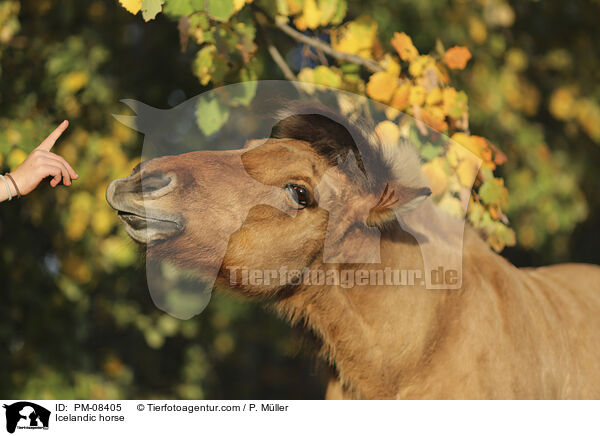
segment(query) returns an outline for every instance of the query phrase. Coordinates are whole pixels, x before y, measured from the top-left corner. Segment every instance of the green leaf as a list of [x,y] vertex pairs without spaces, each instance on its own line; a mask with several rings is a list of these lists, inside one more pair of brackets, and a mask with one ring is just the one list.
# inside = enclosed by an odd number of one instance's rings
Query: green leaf
[[313,77],[314,83],[335,88],[341,87],[342,81],[339,72],[335,71],[328,67],[323,65],[318,65],[314,70],[314,75]]
[[494,227],[492,233],[488,237],[488,242],[493,249],[498,252],[502,251],[505,246],[511,246],[515,245],[516,241],[515,235],[514,231],[505,225],[499,222],[495,222]]
[[276,10],[278,14],[287,16],[288,14],[289,16],[289,8],[287,2],[284,0],[276,0]]
[[345,0],[319,0],[318,4],[318,8],[320,12],[320,25],[325,26],[329,24],[339,24],[343,19],[345,15],[347,6]]
[[245,65],[249,62],[257,47],[254,41],[255,37],[256,31],[252,23],[237,22],[232,27],[232,33],[229,38],[233,45],[229,50],[232,52],[239,52]]
[[202,85],[206,85],[211,81],[215,83],[221,82],[227,71],[227,66],[224,60],[219,55],[216,46],[212,45],[207,45],[198,52],[194,61],[193,68],[194,74],[199,78]]
[[195,12],[190,0],[166,0],[165,4],[163,8],[163,12],[168,15],[176,17],[188,16]]
[[142,13],[144,21],[149,21],[155,18],[157,14],[162,11],[162,5],[164,2],[164,0],[144,0],[142,4]]
[[492,205],[498,205],[506,200],[507,195],[507,191],[502,182],[502,179],[494,178],[494,179],[487,181],[480,187],[479,191],[479,195],[482,200],[487,204]]
[[219,99],[214,96],[202,96],[199,99],[196,111],[197,124],[201,131],[207,136],[209,136],[217,132],[229,118],[229,108],[222,103]]
[[456,96],[452,105],[448,110],[448,115],[455,119],[459,119],[467,110],[468,106],[468,99],[467,94],[463,91],[461,91],[456,94]]
[[333,16],[330,20],[331,25],[332,24],[336,24],[336,25],[341,23],[346,15],[347,9],[347,5],[346,0],[338,0],[337,7],[337,8]]
[[476,203],[474,202],[471,206],[470,210],[469,211],[469,219],[471,222],[475,227],[479,227],[485,213],[487,213],[485,209],[480,203]]
[[436,146],[428,142],[428,143],[424,144],[421,149],[420,152],[421,157],[426,161],[430,161],[434,159],[435,157],[440,156],[443,152],[444,151],[442,147],[438,146]]
[[231,102],[235,105],[247,105],[251,102],[255,95],[257,87],[256,76],[252,71],[243,68],[240,72],[241,83],[226,88],[230,91]]
[[205,8],[205,0],[189,0],[191,5],[194,10],[194,12],[199,11],[203,11]]
[[356,74],[360,72],[360,67],[357,63],[345,62],[347,63],[343,63],[340,67],[341,71],[345,74]]
[[227,21],[234,12],[234,0],[206,0],[207,10],[210,16],[216,20],[223,21]]

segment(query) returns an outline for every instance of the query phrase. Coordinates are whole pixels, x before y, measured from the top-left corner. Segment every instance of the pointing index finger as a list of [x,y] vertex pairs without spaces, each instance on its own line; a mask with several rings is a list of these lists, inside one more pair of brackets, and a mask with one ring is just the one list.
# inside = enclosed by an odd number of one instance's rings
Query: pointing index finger
[[37,149],[46,151],[50,151],[54,145],[57,140],[66,129],[69,124],[67,120],[65,120],[37,147]]

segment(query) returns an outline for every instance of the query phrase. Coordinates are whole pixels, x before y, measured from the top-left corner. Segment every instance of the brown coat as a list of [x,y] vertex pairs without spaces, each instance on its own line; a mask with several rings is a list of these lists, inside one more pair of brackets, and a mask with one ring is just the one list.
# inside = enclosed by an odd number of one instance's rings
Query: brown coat
[[[119,211],[129,235],[148,246],[148,259],[168,259],[185,267],[218,272],[217,286],[264,301],[289,321],[314,332],[322,343],[320,353],[337,375],[328,388],[327,398],[479,399],[484,398],[600,398],[600,267],[570,264],[534,269],[518,269],[490,250],[473,230],[466,228],[462,250],[462,288],[455,290],[431,290],[416,286],[355,286],[347,289],[338,285],[256,286],[230,283],[227,272],[231,267],[304,269],[363,268],[424,269],[422,252],[412,235],[419,233],[432,239],[431,229],[422,222],[412,223],[414,232],[406,233],[395,218],[420,204],[424,216],[437,216],[431,201],[422,202],[426,191],[414,152],[406,148],[358,150],[366,159],[355,164],[354,173],[330,171],[339,155],[358,154],[356,146],[350,148],[346,131],[315,118],[291,117],[291,129],[283,125],[272,138],[251,143],[246,149],[226,152],[195,152],[155,159],[134,170],[128,178],[113,181],[106,192],[109,203]],[[323,248],[331,210],[336,205],[342,208],[335,223],[334,252],[353,253],[368,245],[380,244],[380,264],[358,264],[324,263]],[[310,195],[307,207],[300,207],[289,189],[290,183],[301,185]],[[355,182],[377,158],[384,162],[370,182]],[[430,254],[444,266],[444,245],[440,242]],[[337,187],[327,208],[327,186]],[[380,240],[373,241],[375,226],[380,230]],[[382,203],[382,193],[394,195]],[[142,195],[142,180],[147,184]]]
[[[472,230],[468,230],[465,237],[462,289],[445,291],[428,290],[421,288],[396,288],[376,286],[345,289],[338,287],[315,289],[308,287],[275,303],[275,307],[294,321],[304,322],[323,340],[322,355],[336,368],[339,378],[330,382],[326,398],[469,399],[551,399],[600,398],[600,268],[592,265],[569,264],[533,269],[518,269],[493,252]],[[382,250],[388,250],[403,268],[420,264],[418,246],[384,240]]]

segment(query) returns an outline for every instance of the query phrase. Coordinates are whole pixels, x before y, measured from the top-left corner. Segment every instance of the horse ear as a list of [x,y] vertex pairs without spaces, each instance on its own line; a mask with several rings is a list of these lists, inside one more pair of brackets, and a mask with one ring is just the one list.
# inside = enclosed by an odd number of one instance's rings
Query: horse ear
[[157,121],[158,121],[162,110],[154,108],[136,100],[130,99],[124,99],[120,101],[130,107],[136,114],[136,116],[121,115],[113,114],[112,116],[117,120],[128,127],[143,133],[148,132],[147,126],[155,126]]
[[370,211],[367,218],[367,226],[383,228],[396,220],[398,215],[407,214],[415,209],[432,194],[429,187],[417,187],[419,188],[401,186],[391,187],[387,183],[377,203]]
[[131,129],[137,130],[139,131],[137,123],[137,116],[131,116],[112,114],[112,115],[115,119]]

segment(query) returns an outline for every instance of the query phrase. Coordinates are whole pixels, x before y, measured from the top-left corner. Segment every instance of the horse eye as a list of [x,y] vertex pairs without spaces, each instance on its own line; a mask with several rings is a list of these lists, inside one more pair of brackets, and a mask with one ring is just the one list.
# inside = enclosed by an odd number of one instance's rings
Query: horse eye
[[300,207],[302,209],[310,205],[311,199],[310,192],[304,187],[299,185],[288,183],[284,188],[289,192],[293,199]]

